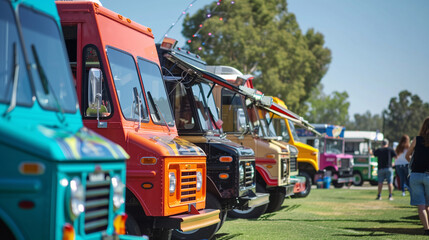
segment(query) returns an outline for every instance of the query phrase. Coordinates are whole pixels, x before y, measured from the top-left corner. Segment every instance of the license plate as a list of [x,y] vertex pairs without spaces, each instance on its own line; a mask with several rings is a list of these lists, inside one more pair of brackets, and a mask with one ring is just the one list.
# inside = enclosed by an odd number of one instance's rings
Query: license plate
[[89,180],[92,182],[100,181],[104,181],[105,179],[105,173],[90,173],[89,176]]

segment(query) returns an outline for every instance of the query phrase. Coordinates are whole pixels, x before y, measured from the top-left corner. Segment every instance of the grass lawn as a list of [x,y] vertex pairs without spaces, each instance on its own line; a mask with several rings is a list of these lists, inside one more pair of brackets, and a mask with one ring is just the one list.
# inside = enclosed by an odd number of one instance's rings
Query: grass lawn
[[223,226],[215,236],[217,240],[262,239],[378,239],[425,239],[422,227],[419,220],[416,208],[409,205],[409,195],[402,197],[399,191],[394,191],[394,200],[389,202],[387,189],[383,189],[381,201],[375,200],[376,194],[376,187],[367,187],[357,187],[337,189],[313,189],[307,198],[293,199],[285,199],[282,209],[274,213],[263,214],[259,219],[250,220],[242,219],[227,219]]

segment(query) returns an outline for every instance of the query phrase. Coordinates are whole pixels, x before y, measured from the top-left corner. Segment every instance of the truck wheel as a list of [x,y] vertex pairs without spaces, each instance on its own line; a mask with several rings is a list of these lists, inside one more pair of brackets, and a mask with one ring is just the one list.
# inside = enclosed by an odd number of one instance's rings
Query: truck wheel
[[333,182],[334,187],[337,188],[342,188],[344,185],[344,183]]
[[275,192],[271,192],[269,198],[269,202],[267,208],[265,212],[268,213],[274,212],[279,210],[281,207],[285,199],[285,194],[284,192],[276,191]]
[[[266,204],[256,207],[254,207],[243,210],[235,209],[231,210],[228,212],[228,216],[232,218],[239,218],[252,219],[257,218],[266,212],[266,210],[268,206],[268,204]],[[258,183],[257,182],[256,187],[257,192],[267,193],[264,187],[260,184]]]
[[359,171],[355,171],[354,173],[353,171],[353,185],[358,186],[362,186],[363,184],[363,178],[360,172]]
[[371,186],[377,186],[378,185],[378,181],[374,180],[372,180],[369,182]]
[[220,215],[219,217],[221,221],[216,224],[215,224],[202,228],[186,232],[183,232],[177,229],[174,229],[172,233],[172,239],[211,239],[215,234],[217,232],[221,225],[222,220],[224,221],[226,218],[226,212],[222,211],[220,202],[219,201],[214,195],[208,192],[207,191],[206,200],[206,208],[209,209],[219,209],[220,211]]
[[139,225],[133,215],[129,214],[125,224],[126,226],[126,231],[127,235],[143,236]]
[[297,193],[291,196],[294,197],[301,198],[306,197],[308,196],[311,190],[312,183],[312,179],[310,175],[306,172],[300,172],[299,175],[305,177],[306,181],[306,187],[304,191]]

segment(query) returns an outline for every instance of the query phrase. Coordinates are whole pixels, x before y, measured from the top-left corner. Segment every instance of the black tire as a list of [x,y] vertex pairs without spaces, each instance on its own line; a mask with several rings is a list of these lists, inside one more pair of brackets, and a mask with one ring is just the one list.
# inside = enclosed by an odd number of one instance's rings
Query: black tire
[[344,183],[339,183],[335,181],[336,182],[333,182],[334,187],[337,188],[342,188],[344,185]]
[[269,203],[265,212],[268,213],[274,212],[279,210],[281,207],[285,199],[285,193],[283,192],[278,191],[274,192],[271,192],[269,198]]
[[216,232],[220,230],[220,229],[223,225],[226,220],[227,216],[227,211],[222,211],[221,215],[220,222],[219,226]]
[[142,236],[142,232],[139,225],[136,220],[134,216],[130,214],[129,214],[125,224],[126,226],[126,231],[127,235],[129,235]]
[[378,186],[378,181],[374,180],[372,180],[368,182],[371,184],[369,185],[374,186]]
[[[228,212],[228,217],[235,218],[254,219],[259,217],[266,212],[267,206],[268,208],[268,204],[265,204],[260,206],[246,209],[246,210],[233,209]],[[261,193],[265,193],[267,192],[266,190],[261,184],[257,183],[256,186],[256,191]]]
[[363,179],[362,174],[358,171],[354,171],[353,174],[353,185],[356,186],[362,186],[363,184]]
[[308,196],[311,190],[312,183],[312,179],[310,175],[306,172],[300,172],[299,175],[305,177],[306,181],[306,189],[304,191],[297,193],[291,196],[294,197],[301,198],[306,197]]
[[177,229],[174,229],[172,233],[172,238],[170,239],[192,239],[196,240],[203,239],[211,239],[219,229],[220,228],[222,224],[222,220],[225,220],[226,216],[223,216],[227,214],[221,209],[221,205],[217,197],[216,197],[212,194],[208,192],[207,191],[206,200],[206,208],[209,209],[219,209],[220,211],[219,217],[221,221],[216,224],[202,228],[191,231],[185,232],[183,232]]

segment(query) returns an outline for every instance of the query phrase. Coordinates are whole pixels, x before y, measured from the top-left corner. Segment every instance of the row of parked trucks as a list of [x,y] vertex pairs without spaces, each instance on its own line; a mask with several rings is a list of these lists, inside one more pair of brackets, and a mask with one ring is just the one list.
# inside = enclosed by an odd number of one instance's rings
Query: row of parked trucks
[[[95,2],[52,1],[28,0],[0,0],[0,136],[0,149],[3,154],[4,167],[0,169],[0,234],[7,239],[141,239],[142,234],[154,239],[210,239],[221,227],[227,216],[238,218],[256,218],[265,213],[279,210],[286,196],[306,197],[309,193],[316,174],[320,169],[330,171],[337,187],[353,179],[353,161],[351,155],[344,154],[343,130],[313,126],[287,108],[284,102],[277,98],[266,96],[254,89],[251,76],[246,76],[234,68],[226,66],[209,66],[197,55],[176,47],[175,39],[165,38],[162,44],[155,44],[152,30],[106,8]],[[306,144],[299,142],[297,137],[301,132]]]

